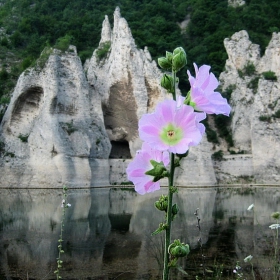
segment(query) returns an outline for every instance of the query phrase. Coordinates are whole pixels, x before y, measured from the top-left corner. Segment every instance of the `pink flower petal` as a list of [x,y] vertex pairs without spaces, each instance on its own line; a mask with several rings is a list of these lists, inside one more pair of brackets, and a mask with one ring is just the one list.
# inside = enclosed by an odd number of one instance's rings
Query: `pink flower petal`
[[158,190],[160,187],[159,181],[153,183],[153,176],[148,175],[144,173],[154,168],[150,162],[152,160],[159,162],[163,162],[166,167],[170,163],[169,156],[169,152],[162,152],[154,149],[148,144],[144,142],[140,151],[137,151],[136,155],[133,161],[130,162],[126,170],[128,179],[133,182],[135,186],[135,190],[141,195]]
[[[147,114],[142,117],[139,122],[139,135],[141,139],[157,150],[168,151],[174,153],[185,153],[189,148],[188,143],[196,143],[198,144],[202,137],[202,133],[203,129],[201,129],[202,124],[198,122],[206,117],[205,114],[197,115],[193,108],[182,103],[181,100],[176,101],[172,100],[165,100],[157,105],[155,112],[152,114]],[[191,139],[193,130],[195,139],[187,141],[183,141],[186,134]],[[173,138],[166,133],[170,130],[171,133],[175,133]]]
[[196,72],[196,78],[192,77],[188,70],[187,73],[189,77],[189,81],[191,85],[191,102],[194,103],[194,108],[199,111],[202,111],[209,114],[223,114],[229,116],[231,109],[226,99],[222,97],[220,93],[214,91],[217,87],[219,83],[213,73],[209,73],[211,67],[207,65],[202,65],[199,69],[194,62],[195,74]]

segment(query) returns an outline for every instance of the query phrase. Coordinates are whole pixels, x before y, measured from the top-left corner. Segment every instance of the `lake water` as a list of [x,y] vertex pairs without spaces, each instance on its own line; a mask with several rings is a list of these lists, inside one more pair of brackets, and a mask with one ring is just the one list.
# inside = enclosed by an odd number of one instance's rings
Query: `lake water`
[[[275,231],[268,226],[277,222],[271,218],[271,213],[279,210],[280,187],[255,187],[238,187],[180,188],[179,193],[174,195],[174,201],[179,205],[180,211],[173,223],[172,239],[178,239],[190,245],[191,249],[189,256],[181,261],[181,266],[187,271],[188,276],[173,271],[171,279],[195,279],[195,275],[200,275],[200,279],[237,279],[233,272],[238,260],[246,279],[253,279],[251,265],[242,261],[246,256],[253,255],[252,262],[256,279],[272,279],[274,257]],[[66,209],[65,224],[63,235],[63,248],[66,253],[62,255],[63,265],[61,272],[62,279],[118,279],[160,279],[160,272],[164,234],[150,235],[164,219],[163,213],[155,209],[153,205],[160,195],[168,193],[166,187],[155,193],[142,196],[134,192],[133,188],[93,188],[91,189],[69,189],[68,199],[72,206]],[[0,279],[56,279],[53,272],[56,268],[57,248],[62,217],[62,189],[17,189],[9,190],[0,188]],[[193,212],[199,207],[201,232],[198,231],[196,217]],[[256,205],[251,211],[246,210],[250,204]],[[202,241],[202,250],[197,241],[200,236]],[[202,270],[206,271],[206,278],[202,277]]]

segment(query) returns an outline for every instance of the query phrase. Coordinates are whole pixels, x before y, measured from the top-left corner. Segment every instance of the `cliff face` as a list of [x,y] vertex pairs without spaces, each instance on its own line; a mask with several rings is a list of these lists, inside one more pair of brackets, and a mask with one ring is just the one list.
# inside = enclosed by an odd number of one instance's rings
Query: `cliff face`
[[66,184],[70,186],[88,186],[103,180],[96,172],[98,166],[95,159],[108,159],[111,146],[105,130],[100,98],[89,86],[84,73],[80,59],[77,55],[75,47],[70,47],[67,53],[62,53],[53,50],[42,70],[39,66],[22,73],[18,81],[10,104],[6,112],[1,125],[1,135],[3,159],[0,167],[1,186],[16,187],[45,187]]
[[[165,91],[158,85],[162,74],[156,65],[147,49],[143,50],[138,49],[135,43],[128,25],[125,19],[121,17],[119,7],[114,11],[114,26],[112,30],[107,16],[105,18],[102,29],[102,34],[98,49],[94,51],[93,55],[86,67],[88,82],[94,89],[101,98],[103,106],[103,111],[106,130],[111,141],[113,141],[113,145],[125,146],[129,146],[129,152],[132,156],[141,146],[138,136],[138,121],[143,114],[152,111],[156,103],[165,98]],[[107,47],[108,50],[102,58],[99,54]]]
[[[157,103],[167,97],[160,85],[161,72],[152,60],[147,48],[140,50],[136,46],[127,22],[120,14],[119,7],[114,12],[114,25],[112,30],[107,15],[103,23],[101,40],[97,49],[83,67],[73,45],[65,53],[57,50],[45,50],[40,58],[36,67],[27,70],[20,76],[11,101],[0,127],[0,169],[1,187],[59,187],[63,185],[74,187],[103,186],[127,181],[125,169],[137,150],[142,146],[138,134],[138,121],[143,114],[152,111]],[[215,151],[205,137],[200,145],[191,149],[188,158],[182,162],[181,169],[177,170],[176,185],[214,185],[217,181],[222,183],[237,182],[245,176],[253,177],[256,183],[279,183],[278,167],[279,123],[277,117],[280,111],[279,96],[279,84],[277,80],[268,80],[263,72],[273,71],[278,78],[280,74],[279,64],[280,34],[274,34],[264,56],[260,56],[259,47],[250,42],[246,31],[240,31],[224,41],[229,57],[226,63],[226,69],[220,76],[223,91],[232,90],[231,104],[233,109],[231,126],[236,152],[242,152],[246,155],[227,155],[222,162],[211,161],[211,154]]]
[[220,76],[220,80],[225,91],[231,88],[232,92],[231,96],[232,114],[231,130],[236,149],[252,155],[252,162],[253,174],[256,181],[260,183],[275,183],[279,182],[279,166],[280,162],[279,158],[280,124],[279,115],[280,105],[279,101],[280,95],[280,34],[273,33],[271,41],[266,49],[265,53],[261,58],[259,45],[252,44],[246,31],[240,31],[232,36],[230,39],[225,39],[224,44],[229,57],[226,63],[225,70]]

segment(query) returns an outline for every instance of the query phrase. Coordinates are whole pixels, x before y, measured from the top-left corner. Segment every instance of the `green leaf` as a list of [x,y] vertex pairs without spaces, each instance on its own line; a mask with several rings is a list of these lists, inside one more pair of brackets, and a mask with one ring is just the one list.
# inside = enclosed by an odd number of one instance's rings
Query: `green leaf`
[[162,222],[159,226],[159,228],[154,231],[151,235],[152,236],[156,235],[163,231],[167,228],[167,225],[163,223]]
[[184,269],[180,266],[175,267],[177,268],[177,270],[186,275],[188,275],[188,273],[184,270],[182,270]]

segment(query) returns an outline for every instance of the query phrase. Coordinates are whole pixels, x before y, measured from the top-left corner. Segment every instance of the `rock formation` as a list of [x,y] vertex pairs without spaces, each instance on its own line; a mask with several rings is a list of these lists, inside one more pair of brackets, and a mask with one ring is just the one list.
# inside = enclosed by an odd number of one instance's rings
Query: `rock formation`
[[[88,186],[103,183],[108,184],[108,178],[98,175],[99,168],[104,169],[105,175],[108,168],[107,160],[111,146],[105,130],[100,98],[89,86],[84,73],[81,62],[76,52],[76,48],[72,46],[66,53],[49,50],[50,55],[42,69],[38,64],[35,68],[27,70],[20,76],[13,94],[12,99],[1,124],[1,135],[3,159],[1,163],[0,175],[2,187],[52,187],[64,184],[71,186]],[[45,50],[37,64],[44,63],[43,58],[47,51]],[[99,159],[98,164],[95,159]]]
[[[152,111],[157,103],[167,97],[166,93],[160,86],[160,81],[162,74],[153,60],[147,48],[141,51],[137,48],[126,20],[121,17],[119,8],[115,8],[114,17],[114,26],[112,31],[107,15],[103,23],[101,40],[91,59],[86,62],[83,70],[74,46],[64,53],[56,50],[45,50],[38,62],[37,66],[24,72],[19,79],[12,98],[11,103],[3,119],[0,130],[3,158],[0,171],[1,181],[1,187],[58,187],[64,184],[71,187],[103,186],[127,181],[125,169],[132,157],[142,144],[138,136],[138,121],[143,114]],[[194,148],[190,153],[189,159],[182,164],[182,169],[177,171],[177,183],[181,185],[192,184],[203,184],[214,185],[216,181],[208,143],[204,138],[205,146]]]
[[[135,153],[142,145],[138,135],[138,121],[143,114],[153,111],[157,103],[167,97],[160,85],[160,80],[162,73],[152,59],[147,48],[141,50],[137,48],[126,20],[121,17],[119,8],[115,9],[114,16],[114,25],[112,30],[107,15],[103,23],[101,40],[97,49],[83,67],[73,45],[65,52],[49,49],[44,50],[36,66],[25,71],[19,78],[10,103],[0,127],[0,167],[1,187],[60,187],[64,185],[71,187],[105,186],[127,182],[125,169]],[[233,109],[231,127],[235,145],[234,151],[243,155],[225,155],[222,161],[212,161],[213,146],[204,138],[199,146],[191,148],[188,158],[182,162],[181,169],[177,170],[176,185],[214,185],[218,182],[223,183],[243,182],[246,178],[258,183],[279,183],[278,167],[279,163],[279,129],[280,103],[278,105],[280,65],[279,51],[280,47],[280,34],[274,33],[263,58],[260,54],[259,46],[251,43],[246,31],[240,31],[224,41],[228,56],[224,72],[220,76],[222,91],[232,91],[231,104]]]
[[[113,145],[113,154],[115,146],[118,150],[126,145],[129,149],[128,154],[134,155],[136,150],[142,147],[138,137],[138,121],[143,114],[153,110],[157,102],[164,99],[166,94],[164,90],[159,86],[159,82],[162,75],[156,64],[152,59],[148,49],[140,50],[137,48],[126,20],[121,17],[119,8],[116,8],[114,15],[114,26],[112,31],[107,15],[105,18],[102,28],[102,34],[98,49],[95,50],[88,64],[87,74],[88,82],[100,96],[102,101],[105,126],[109,137]],[[110,48],[103,58],[100,58],[100,53],[106,45]],[[116,158],[121,158],[117,154]]]
[[238,7],[246,4],[247,3],[243,0],[228,0],[228,5],[234,7]]
[[279,79],[280,75],[280,33],[273,33],[271,41],[266,49],[265,53],[261,58],[259,45],[252,44],[246,31],[241,31],[236,33],[229,39],[225,39],[224,44],[228,54],[228,60],[226,61],[225,70],[220,76],[220,80],[224,91],[232,89],[231,104],[233,109],[231,127],[235,148],[240,152],[252,155],[252,166],[254,179],[259,183],[275,183],[279,182],[279,168],[280,162],[279,158],[280,124],[279,118],[280,108],[279,100],[280,96],[280,83]]

